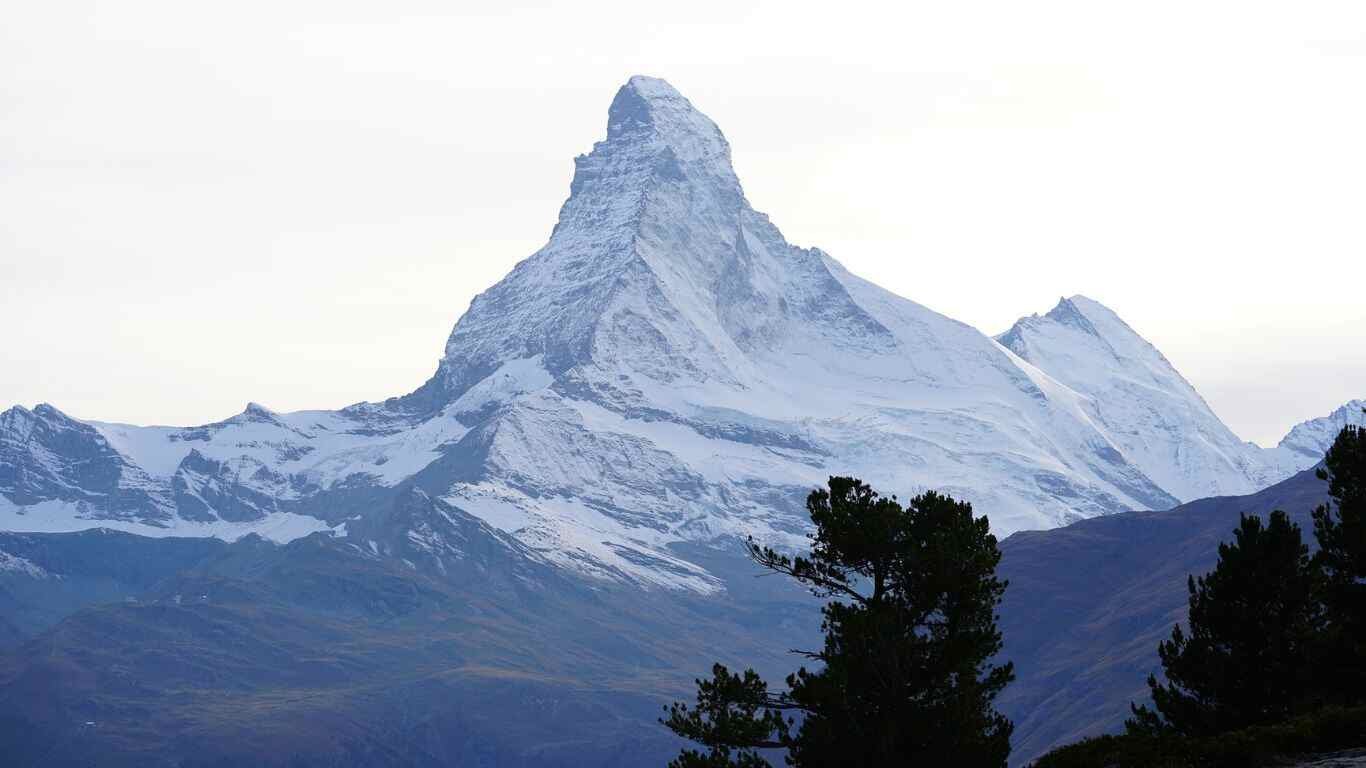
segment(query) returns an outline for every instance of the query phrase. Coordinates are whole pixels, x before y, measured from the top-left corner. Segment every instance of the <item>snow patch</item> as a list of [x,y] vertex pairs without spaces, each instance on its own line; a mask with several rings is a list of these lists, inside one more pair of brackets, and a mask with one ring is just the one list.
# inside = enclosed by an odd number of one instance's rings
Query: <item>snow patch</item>
[[28,506],[19,506],[0,495],[0,530],[34,533],[64,533],[103,528],[156,538],[171,537],[193,537],[218,538],[231,542],[253,533],[277,543],[285,543],[320,531],[337,532],[323,520],[303,515],[283,512],[273,513],[260,520],[238,523],[224,521],[198,522],[175,518],[164,525],[155,525],[134,521],[94,517],[80,505],[57,501],[46,501]]
[[0,572],[16,574],[38,579],[46,579],[51,575],[44,569],[25,558],[0,550]]

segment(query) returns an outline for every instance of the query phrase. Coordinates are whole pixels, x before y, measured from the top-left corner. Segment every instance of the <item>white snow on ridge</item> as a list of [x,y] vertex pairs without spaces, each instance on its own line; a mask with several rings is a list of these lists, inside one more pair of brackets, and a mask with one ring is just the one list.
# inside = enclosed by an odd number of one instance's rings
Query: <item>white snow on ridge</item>
[[1346,425],[1366,426],[1366,400],[1356,399],[1345,404],[1327,416],[1303,422],[1293,427],[1273,450],[1282,456],[1286,463],[1302,463],[1307,460],[1317,462],[1323,452],[1323,446],[1330,443]]
[[548,388],[555,380],[545,369],[541,354],[529,358],[512,360],[503,364],[491,374],[471,387],[447,409],[456,413],[474,411],[506,401],[520,395]]
[[686,590],[707,594],[722,591],[721,582],[702,568],[668,553],[666,545],[684,538],[625,524],[576,499],[565,497],[532,497],[495,487],[467,486],[442,499],[510,533],[551,562],[593,578],[614,581],[629,581],[644,585]]
[[285,543],[318,532],[344,533],[344,524],[335,528],[315,517],[289,513],[275,513],[260,520],[244,523],[234,523],[226,521],[197,522],[177,518],[162,526],[129,520],[112,519],[93,516],[78,505],[53,500],[22,507],[0,495],[0,530],[33,533],[67,533],[100,528],[120,531],[153,538],[176,537],[218,538],[227,541],[235,541],[249,534],[255,534],[277,543]]
[[353,475],[364,475],[386,485],[397,483],[424,467],[439,455],[439,447],[458,440],[469,429],[452,416],[442,415],[380,436],[362,431],[366,425],[348,417],[345,412],[305,411],[273,415],[273,421],[246,421],[235,417],[219,424],[193,428],[147,427],[90,421],[115,449],[157,478],[166,479],[173,477],[192,450],[209,458],[224,461],[246,457],[283,472],[304,478],[324,489]]

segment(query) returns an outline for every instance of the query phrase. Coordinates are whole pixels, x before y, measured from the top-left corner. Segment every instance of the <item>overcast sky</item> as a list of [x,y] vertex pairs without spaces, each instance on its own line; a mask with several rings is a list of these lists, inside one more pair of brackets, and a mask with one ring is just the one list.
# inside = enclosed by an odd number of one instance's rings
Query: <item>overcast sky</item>
[[572,159],[603,136],[608,102],[631,73],[664,76],[723,127],[748,196],[796,244],[821,247],[865,278],[993,334],[1075,292],[1104,301],[1164,352],[1240,436],[1270,445],[1290,426],[1366,393],[1366,2],[1081,2],[827,3],[545,3],[379,2],[63,2],[0,2],[0,404],[49,402],[79,418],[187,425],[225,418],[253,399],[277,410],[339,406],[411,391],[433,372],[447,333],[472,298],[545,242],[572,175]]

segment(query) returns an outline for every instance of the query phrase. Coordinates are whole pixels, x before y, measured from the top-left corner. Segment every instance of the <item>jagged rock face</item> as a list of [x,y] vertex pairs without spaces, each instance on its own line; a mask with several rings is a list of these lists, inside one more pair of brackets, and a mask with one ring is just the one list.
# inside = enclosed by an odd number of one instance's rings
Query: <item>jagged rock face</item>
[[245,456],[223,461],[211,459],[193,449],[180,463],[171,482],[178,512],[183,518],[199,521],[223,520],[231,522],[243,522],[260,520],[275,512],[281,511],[281,502],[292,495],[293,490],[289,479],[275,472],[264,462]]
[[13,504],[26,507],[51,502],[69,505],[82,515],[97,519],[103,517],[157,521],[171,518],[175,510],[163,490],[126,457],[114,449],[97,429],[69,417],[50,405],[41,404],[32,411],[16,406],[0,415],[0,493]]
[[934,487],[971,500],[1001,534],[1134,508],[1166,508],[1193,496],[1249,490],[1314,462],[1327,430],[1302,429],[1293,446],[1268,453],[1237,440],[1162,357],[1101,305],[1075,298],[1042,318],[1027,318],[997,340],[860,279],[819,250],[794,247],[747,200],[730,164],[730,147],[716,125],[661,79],[636,77],[620,89],[609,110],[607,136],[577,161],[569,196],[547,245],[474,300],[452,332],[434,378],[412,395],[331,412],[274,413],[257,404],[227,421],[189,429],[55,421],[35,431],[32,413],[13,409],[0,422],[0,527],[46,531],[88,527],[96,518],[141,531],[231,538],[255,531],[281,541],[328,529],[421,567],[451,568],[462,527],[475,520],[518,546],[517,555],[597,578],[710,592],[723,586],[712,574],[679,554],[681,544],[722,542],[745,534],[792,547],[804,544],[804,495],[832,474],[854,474],[901,496]]
[[390,506],[377,508],[370,514],[348,522],[347,531],[351,546],[362,555],[397,559],[413,570],[449,578],[458,574],[466,579],[478,578],[483,579],[498,574],[516,579],[525,584],[534,584],[548,567],[543,558],[512,536],[496,529],[479,519],[430,496],[419,488],[407,487]]

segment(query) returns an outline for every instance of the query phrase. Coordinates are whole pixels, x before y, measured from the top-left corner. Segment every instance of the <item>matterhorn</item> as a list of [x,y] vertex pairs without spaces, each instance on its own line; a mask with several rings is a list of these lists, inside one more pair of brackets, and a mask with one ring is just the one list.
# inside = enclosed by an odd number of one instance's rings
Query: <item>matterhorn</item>
[[1164,509],[1195,497],[1252,492],[1317,462],[1338,421],[1361,419],[1360,409],[1344,408],[1327,423],[1299,427],[1287,444],[1268,451],[1237,438],[1163,356],[1102,304],[1078,295],[993,337],[857,277],[821,250],[794,246],[747,199],[731,165],[731,147],[716,125],[664,80],[634,76],[617,93],[608,111],[606,137],[576,161],[568,198],[547,244],[474,300],[454,327],[432,379],[408,395],[331,411],[277,413],[257,403],[221,422],[191,427],[146,427],[78,420],[47,404],[0,414],[0,530],[45,531],[114,528],[147,535],[239,537],[251,532],[282,542],[321,531],[419,567],[440,567],[472,530],[518,557],[586,578],[707,593],[723,589],[723,582],[690,553],[748,536],[793,548],[805,541],[804,497],[831,474],[850,474],[905,495],[932,487],[971,501],[1000,535],[1133,509]]

